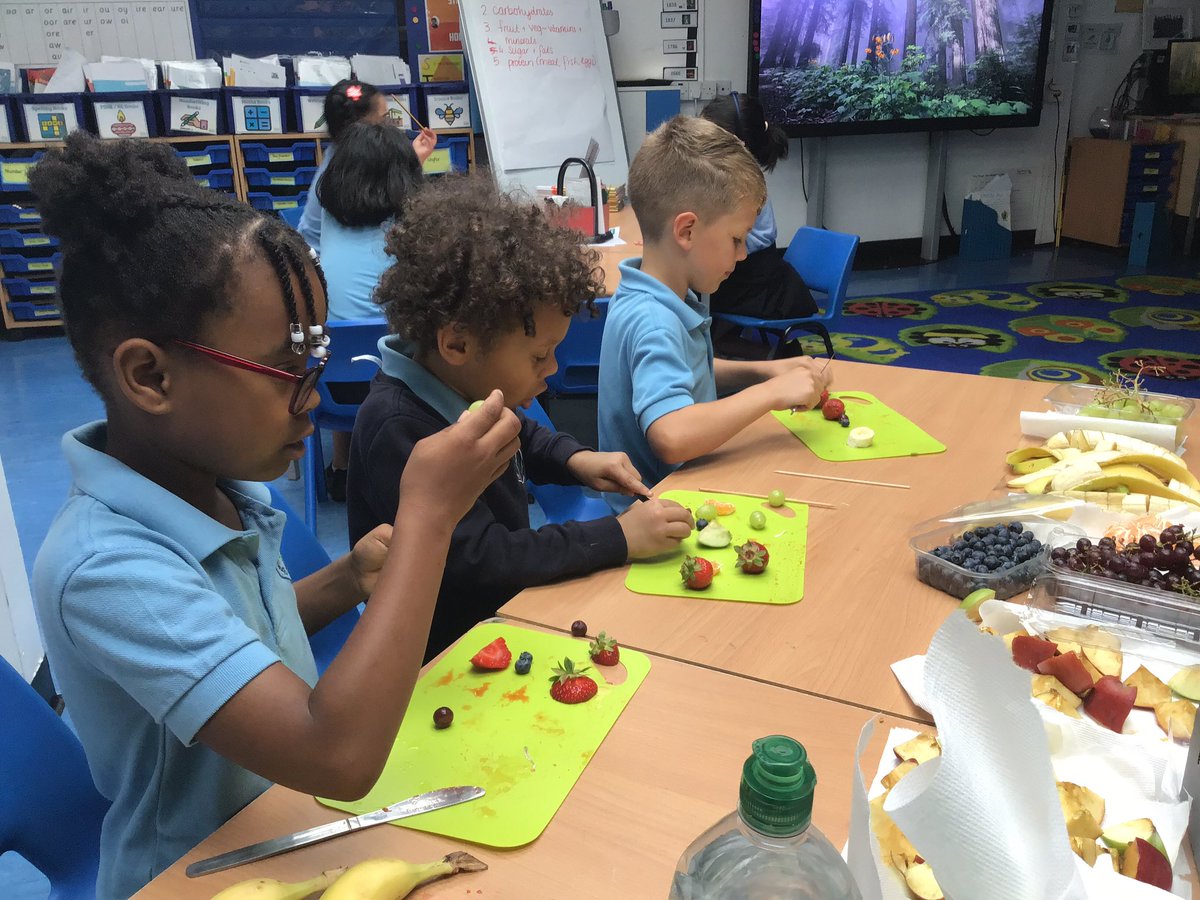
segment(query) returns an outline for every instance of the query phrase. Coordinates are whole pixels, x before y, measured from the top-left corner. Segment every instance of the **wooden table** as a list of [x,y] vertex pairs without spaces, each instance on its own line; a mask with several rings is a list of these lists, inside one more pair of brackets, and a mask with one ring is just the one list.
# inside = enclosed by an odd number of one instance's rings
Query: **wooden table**
[[[205,900],[228,885],[255,876],[301,881],[326,869],[385,855],[423,862],[462,848],[490,864],[489,872],[459,876],[421,889],[420,898],[477,896],[531,900],[539,898],[645,898],[666,896],[676,860],[695,837],[736,807],[741,767],[755,738],[775,733],[791,734],[804,743],[819,777],[813,820],[839,848],[848,835],[854,750],[861,728],[871,716],[860,709],[656,657],[649,674],[543,835],[523,849],[500,851],[386,825],[225,872],[190,880],[183,873],[189,863],[248,844],[345,816],[319,805],[310,797],[275,786],[135,896],[140,900]],[[882,716],[864,767],[872,773],[889,726],[907,723]]]
[[601,257],[600,264],[604,271],[604,296],[611,297],[615,292],[620,279],[618,267],[621,261],[642,255],[643,249],[641,232],[630,204],[623,209],[609,217],[609,227],[618,226],[620,230],[619,236],[625,243],[620,245],[595,248]]
[[[1005,450],[1021,445],[1019,411],[1042,408],[1047,384],[840,361],[833,362],[835,387],[868,391],[921,426],[948,447],[944,454],[840,464],[821,461],[769,415],[714,452],[669,476],[656,490],[698,489],[765,494],[777,486],[790,496],[839,504],[837,511],[810,507],[804,599],[795,605],[781,606],[640,595],[626,590],[624,567],[522,592],[500,610],[505,616],[564,630],[577,618],[586,621],[592,634],[603,630],[629,646],[888,713],[929,721],[928,715],[912,704],[888,668],[892,662],[925,651],[936,628],[958,604],[952,597],[918,581],[908,539],[914,525],[963,504],[1003,493],[1008,470],[1004,463]],[[779,469],[909,484],[904,490],[775,475]],[[1200,423],[1191,424],[1192,442],[1200,440]]]

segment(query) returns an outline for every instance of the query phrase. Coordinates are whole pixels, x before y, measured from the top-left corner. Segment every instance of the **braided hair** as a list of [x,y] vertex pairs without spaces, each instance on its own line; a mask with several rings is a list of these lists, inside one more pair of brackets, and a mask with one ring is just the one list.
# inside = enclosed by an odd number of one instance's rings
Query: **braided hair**
[[47,232],[59,237],[64,255],[59,278],[59,297],[66,332],[85,377],[106,397],[104,375],[113,349],[123,340],[138,337],[163,345],[175,339],[195,340],[208,321],[233,309],[231,291],[240,265],[257,253],[269,262],[277,275],[290,323],[300,322],[292,278],[299,284],[308,322],[316,325],[316,296],[308,272],[314,267],[324,295],[324,277],[302,238],[280,220],[224,194],[199,186],[170,146],[142,141],[102,141],[82,131],[69,135],[64,150],[50,150],[30,173],[30,183]]

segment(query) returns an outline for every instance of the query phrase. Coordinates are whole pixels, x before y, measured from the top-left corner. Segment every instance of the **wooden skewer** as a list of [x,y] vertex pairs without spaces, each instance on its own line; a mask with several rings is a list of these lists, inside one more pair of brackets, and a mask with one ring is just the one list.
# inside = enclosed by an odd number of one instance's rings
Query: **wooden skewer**
[[390,97],[418,126],[421,130],[425,130],[425,127],[420,121],[404,104],[396,95],[392,94]]
[[910,489],[910,485],[906,484],[885,482],[848,478],[811,473],[806,473],[783,470],[775,470],[775,474],[821,479],[842,482],[886,487],[902,489]]
[[[803,504],[809,506],[836,510],[839,508],[837,505],[823,502],[799,498],[789,498],[784,498],[787,502]],[[733,494],[760,499],[768,499],[768,495],[751,493],[740,491],[728,491],[712,489],[700,489],[700,493],[713,494]]]

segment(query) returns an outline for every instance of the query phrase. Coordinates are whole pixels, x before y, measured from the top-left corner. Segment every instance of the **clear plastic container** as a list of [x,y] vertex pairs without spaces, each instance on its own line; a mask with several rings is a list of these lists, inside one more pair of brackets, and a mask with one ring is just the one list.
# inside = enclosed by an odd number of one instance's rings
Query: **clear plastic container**
[[[916,556],[917,579],[960,599],[978,589],[992,589],[999,600],[1007,599],[1028,590],[1047,564],[1050,537],[1057,532],[1064,538],[1072,536],[1072,540],[1085,536],[1084,531],[1051,516],[1058,515],[1065,517],[1079,502],[1069,499],[1021,495],[1015,497],[971,503],[916,525],[908,543]],[[975,528],[986,528],[1012,522],[1019,522],[1022,532],[1029,531],[1044,546],[1036,555],[1006,570],[977,572],[937,556],[933,552],[938,546],[951,545]]]
[[[1165,411],[1149,415],[1134,409],[1105,409],[1106,415],[1095,415],[1099,422],[1106,418],[1122,419],[1132,421],[1145,421],[1178,426],[1194,412],[1195,401],[1188,398],[1161,393],[1143,392],[1142,396],[1148,401],[1156,401],[1168,407]],[[1055,386],[1044,398],[1057,412],[1072,415],[1094,415],[1083,410],[1096,401],[1103,388],[1102,386],[1073,383],[1063,383]],[[1098,423],[1097,430],[1103,430]]]
[[803,746],[791,738],[777,735],[756,740],[743,769],[738,808],[698,837],[680,858],[670,892],[671,900],[773,900],[786,897],[798,900],[861,900],[861,895],[845,862],[830,842],[810,821],[816,777]]

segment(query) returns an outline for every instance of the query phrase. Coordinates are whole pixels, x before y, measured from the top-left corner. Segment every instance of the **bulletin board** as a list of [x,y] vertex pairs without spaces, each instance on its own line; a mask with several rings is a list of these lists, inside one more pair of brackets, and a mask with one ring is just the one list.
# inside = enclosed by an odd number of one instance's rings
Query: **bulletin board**
[[196,57],[189,0],[137,3],[102,0],[75,0],[71,2],[39,2],[0,0],[0,60],[23,65],[57,64],[66,48],[77,50],[90,60],[98,60],[102,54],[159,59],[191,59]]
[[628,162],[607,41],[598,0],[546,0],[497,3],[473,1],[459,5],[460,23],[479,102],[490,164],[500,185],[505,189],[522,188],[532,195],[536,186],[552,184],[564,158],[585,156],[591,139],[600,147],[594,171],[607,184],[623,184],[627,180]]

